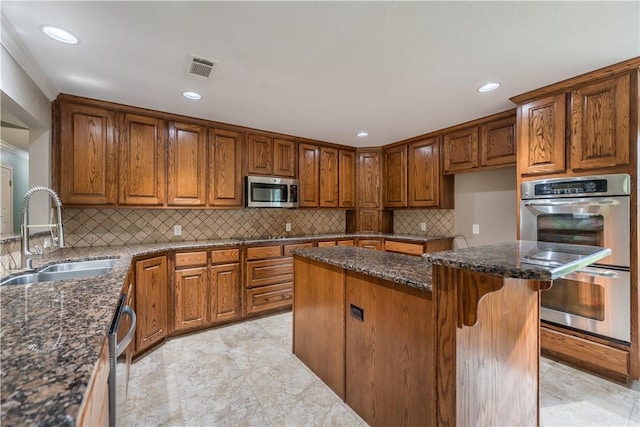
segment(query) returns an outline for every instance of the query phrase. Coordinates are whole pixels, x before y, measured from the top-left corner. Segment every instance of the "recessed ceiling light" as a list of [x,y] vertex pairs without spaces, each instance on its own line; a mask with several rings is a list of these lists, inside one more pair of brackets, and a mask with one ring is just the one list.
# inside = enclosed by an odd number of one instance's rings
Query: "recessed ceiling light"
[[60,42],[67,44],[78,44],[79,40],[76,36],[65,30],[57,27],[51,26],[42,26],[41,29],[44,34],[53,39]]
[[356,136],[361,137],[366,137],[370,134],[369,133],[365,131],[361,131],[357,133]]
[[183,96],[189,99],[195,100],[199,100],[203,97],[199,93],[191,91],[186,91],[182,93]]
[[478,92],[483,93],[489,92],[493,91],[497,89],[501,86],[501,84],[497,82],[490,82],[480,86],[477,90]]

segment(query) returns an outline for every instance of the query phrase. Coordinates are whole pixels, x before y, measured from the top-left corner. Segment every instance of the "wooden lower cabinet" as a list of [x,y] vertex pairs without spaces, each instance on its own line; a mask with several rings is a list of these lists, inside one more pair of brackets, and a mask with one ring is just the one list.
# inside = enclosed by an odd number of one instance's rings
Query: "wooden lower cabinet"
[[357,247],[363,248],[367,249],[378,250],[378,251],[383,250],[383,243],[381,239],[358,239],[357,243]]
[[109,426],[109,387],[108,383],[110,367],[109,354],[109,346],[108,339],[105,338],[104,342],[92,381],[89,385],[82,404],[79,411],[76,424],[81,427],[84,426]]
[[295,257],[294,318],[293,322],[294,354],[305,364],[371,426],[430,426],[435,425],[435,315],[431,293],[414,289],[310,260]]
[[238,262],[227,264],[213,265],[209,268],[210,286],[209,304],[210,304],[209,318],[212,323],[235,319],[241,317],[241,304],[239,291],[240,275],[240,266]]
[[176,330],[189,329],[195,327],[202,326],[207,323],[207,291],[209,287],[208,271],[207,266],[182,270],[176,270],[175,275],[174,309],[175,315],[175,319],[174,326]]
[[141,352],[167,337],[169,317],[169,290],[167,278],[168,271],[166,255],[156,257],[142,260],[136,262],[136,282],[135,291],[136,311],[138,319],[136,330],[136,352]]
[[434,309],[431,293],[400,286],[390,282],[351,272],[346,272],[345,335],[346,403],[358,413],[369,425],[376,426],[400,425],[405,426],[434,425],[435,402]]

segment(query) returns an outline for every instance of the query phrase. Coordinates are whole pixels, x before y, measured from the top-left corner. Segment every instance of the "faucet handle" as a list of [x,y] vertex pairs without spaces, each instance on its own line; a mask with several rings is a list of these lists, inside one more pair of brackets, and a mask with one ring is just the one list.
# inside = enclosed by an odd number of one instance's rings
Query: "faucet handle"
[[39,245],[35,245],[34,248],[34,254],[41,256],[43,255],[43,251],[41,247]]

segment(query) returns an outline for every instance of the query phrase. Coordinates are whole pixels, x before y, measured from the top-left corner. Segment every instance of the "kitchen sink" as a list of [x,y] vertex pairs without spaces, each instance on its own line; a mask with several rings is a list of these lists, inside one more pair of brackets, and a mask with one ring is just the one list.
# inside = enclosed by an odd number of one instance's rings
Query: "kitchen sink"
[[48,281],[77,279],[94,277],[110,273],[112,271],[116,261],[115,259],[105,259],[101,260],[97,260],[74,262],[53,264],[44,268],[38,272],[23,274],[9,278],[0,282],[0,286],[31,284]]

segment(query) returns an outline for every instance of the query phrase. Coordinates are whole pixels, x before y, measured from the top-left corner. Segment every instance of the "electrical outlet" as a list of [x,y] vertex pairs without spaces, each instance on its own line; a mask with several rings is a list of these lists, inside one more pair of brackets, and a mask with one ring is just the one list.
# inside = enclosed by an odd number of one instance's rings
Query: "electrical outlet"
[[173,232],[174,232],[174,236],[178,236],[182,235],[182,229],[181,225],[174,225]]
[[290,232],[291,230],[291,223],[287,222],[285,225],[285,230],[286,232]]
[[472,234],[476,234],[474,235],[480,234],[479,228],[479,224],[473,224],[472,227]]
[[43,244],[44,248],[50,248],[51,246],[51,239],[49,238],[45,238]]
[[422,231],[426,231],[426,224],[425,222],[421,222],[420,225],[420,230]]

